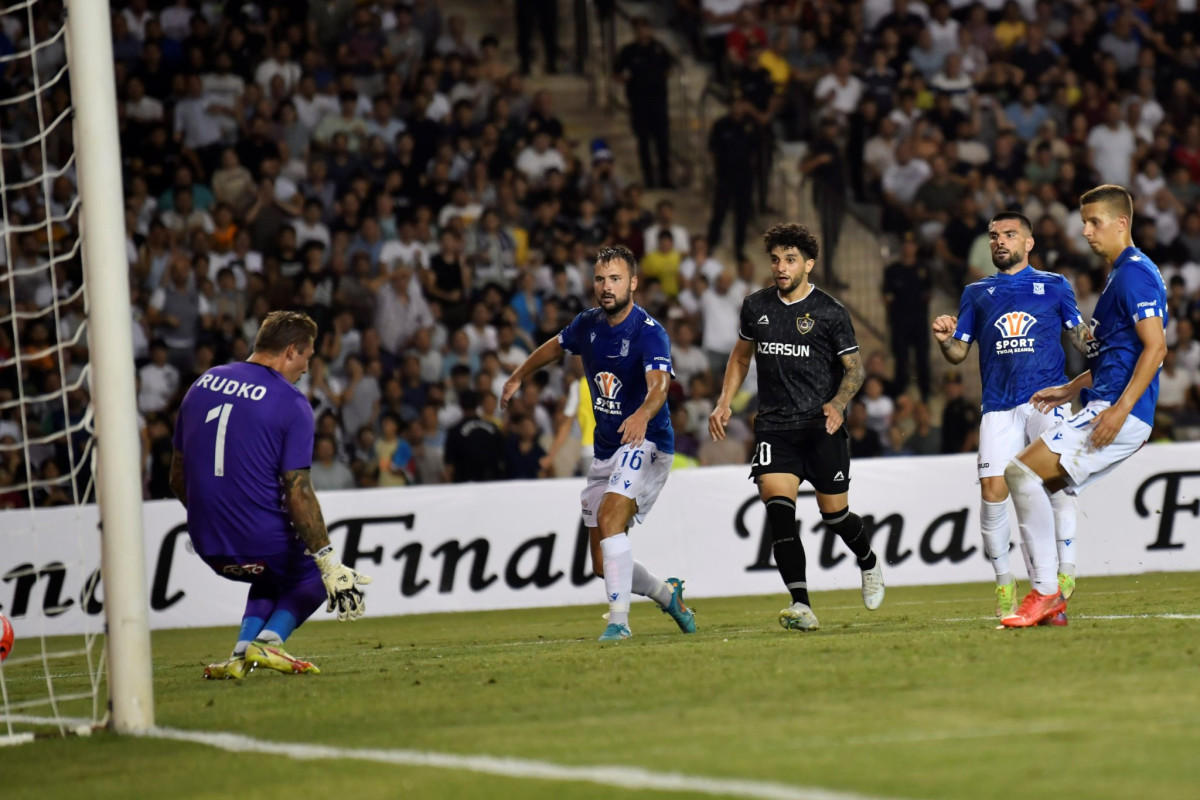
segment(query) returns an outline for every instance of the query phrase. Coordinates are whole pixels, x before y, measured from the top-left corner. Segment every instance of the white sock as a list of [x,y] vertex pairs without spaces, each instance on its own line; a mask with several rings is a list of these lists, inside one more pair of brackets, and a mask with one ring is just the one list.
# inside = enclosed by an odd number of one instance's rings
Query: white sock
[[634,568],[631,543],[626,533],[621,533],[601,540],[604,569],[604,580],[606,593],[609,603],[608,623],[627,625],[630,606]]
[[256,638],[256,640],[265,643],[277,645],[281,645],[283,641],[282,637],[274,631],[263,629]]
[[664,608],[670,604],[673,591],[671,586],[654,575],[640,562],[635,560],[633,566],[632,593],[650,598],[660,606]]
[[239,640],[235,645],[232,655],[235,657],[244,657],[246,650],[251,642],[248,640]]
[[1074,575],[1074,567],[1076,563],[1076,548],[1075,539],[1077,519],[1077,498],[1063,490],[1049,495],[1054,514],[1056,541],[1059,565],[1059,572],[1067,573],[1070,567],[1069,574]]
[[1013,459],[1006,468],[1005,476],[1016,510],[1020,533],[1032,563],[1033,571],[1030,577],[1034,589],[1041,594],[1055,594],[1058,590],[1057,578],[1058,562],[1054,531],[1054,515],[1049,496],[1040,477],[1018,459]]
[[1013,579],[1009,553],[1011,533],[1007,500],[995,503],[981,499],[981,508],[980,523],[985,552],[992,564],[997,580],[997,584],[1007,584]]

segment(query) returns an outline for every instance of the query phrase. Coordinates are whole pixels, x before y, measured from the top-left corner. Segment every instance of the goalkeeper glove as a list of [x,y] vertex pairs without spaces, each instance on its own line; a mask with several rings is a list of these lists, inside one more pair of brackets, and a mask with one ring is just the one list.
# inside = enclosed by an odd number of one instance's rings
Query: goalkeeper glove
[[313,555],[327,592],[328,601],[326,611],[333,611],[336,605],[338,620],[343,621],[351,621],[363,615],[365,611],[365,600],[362,592],[356,586],[371,583],[371,578],[342,564],[334,554],[332,545],[328,545]]

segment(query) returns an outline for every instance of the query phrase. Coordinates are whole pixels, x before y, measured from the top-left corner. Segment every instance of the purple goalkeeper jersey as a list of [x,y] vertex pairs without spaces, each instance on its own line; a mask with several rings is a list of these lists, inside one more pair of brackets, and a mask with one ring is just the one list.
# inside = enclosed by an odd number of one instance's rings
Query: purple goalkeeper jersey
[[284,504],[281,477],[285,471],[310,468],[313,449],[314,425],[312,409],[304,395],[275,370],[259,364],[244,362],[213,367],[201,376],[187,392],[178,415],[173,446],[182,453],[187,499],[188,531],[197,553],[204,558],[223,556],[254,557],[279,554],[296,547],[297,540]]

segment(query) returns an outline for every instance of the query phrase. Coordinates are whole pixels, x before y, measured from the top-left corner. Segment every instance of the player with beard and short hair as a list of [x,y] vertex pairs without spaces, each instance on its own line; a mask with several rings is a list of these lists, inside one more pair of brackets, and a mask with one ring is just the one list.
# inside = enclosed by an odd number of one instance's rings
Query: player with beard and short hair
[[[1004,619],[1016,610],[1016,581],[1009,558],[1011,531],[1007,504],[1009,492],[1003,476],[1010,460],[1024,447],[1071,414],[1069,402],[1040,412],[1029,399],[1040,388],[1065,382],[1065,356],[1060,340],[1060,329],[1065,328],[1072,345],[1086,354],[1090,335],[1081,318],[1070,282],[1064,276],[1031,268],[1028,258],[1035,245],[1030,220],[1017,212],[1001,212],[990,220],[988,231],[992,260],[999,272],[965,287],[958,316],[942,315],[933,320],[932,328],[946,360],[957,365],[967,357],[972,343],[978,341],[983,398],[977,466],[981,495],[980,525],[984,548],[996,575],[996,615]],[[1071,597],[1075,583],[1076,499],[1062,490],[1051,495],[1060,568],[1056,579],[1065,597]],[[1055,618],[1055,624],[1067,624],[1065,615]]]
[[195,381],[185,396],[177,418],[169,485],[187,510],[188,534],[196,552],[218,576],[251,584],[239,634],[231,658],[205,668],[205,679],[240,679],[259,666],[290,674],[320,672],[313,664],[294,658],[281,648],[283,643],[326,599],[328,612],[337,607],[339,620],[356,620],[366,608],[359,588],[371,579],[340,563],[330,544],[324,519],[310,479],[314,436],[313,410],[305,396],[293,384],[307,371],[318,329],[312,319],[301,312],[277,311],[266,315],[257,335],[253,353],[247,361],[213,367]]
[[631,593],[652,598],[686,634],[695,632],[694,613],[683,603],[683,581],[677,578],[659,579],[633,558],[628,531],[633,522],[644,522],[666,482],[673,461],[674,437],[665,400],[673,373],[668,335],[661,325],[631,299],[638,285],[637,260],[628,248],[615,246],[601,249],[594,264],[593,287],[600,306],[583,311],[557,335],[536,349],[505,383],[500,402],[506,406],[525,379],[566,354],[580,355],[590,384],[595,423],[594,455],[581,496],[583,520],[589,531],[594,572],[603,579],[609,604],[608,623],[599,641],[618,641],[632,636],[628,622]]
[[848,493],[850,474],[849,438],[843,423],[847,407],[863,383],[865,374],[850,316],[838,301],[808,282],[820,251],[817,240],[803,224],[774,225],[763,237],[764,249],[770,258],[775,285],[749,295],[742,303],[739,337],[726,366],[722,392],[709,418],[709,432],[715,442],[723,439],[731,413],[730,403],[746,378],[752,356],[757,360],[759,409],[755,423],[756,446],[750,469],[766,508],[776,564],[793,602],[779,613],[779,622],[786,630],[815,631],[820,625],[811,607],[806,576],[806,558],[796,525],[796,497],[802,480],[812,483],[824,525],[843,539],[856,558],[861,572],[864,605],[874,611],[885,597],[881,561],[871,549],[861,518],[849,510]]
[[1031,627],[1066,611],[1066,600],[1055,580],[1058,563],[1054,542],[1054,520],[1050,493],[1065,486],[1073,495],[1093,483],[1141,448],[1151,433],[1158,395],[1160,367],[1167,351],[1164,332],[1167,322],[1166,289],[1157,266],[1132,243],[1133,201],[1126,188],[1108,183],[1085,192],[1080,199],[1083,234],[1092,250],[1112,268],[1097,303],[1090,326],[1089,369],[1068,383],[1045,387],[1033,393],[1031,403],[1041,411],[1067,403],[1080,391],[1083,409],[1059,426],[1042,434],[1012,459],[1004,473],[1016,510],[1021,536],[1031,562],[1033,587],[1014,615],[1001,621],[1005,627]]

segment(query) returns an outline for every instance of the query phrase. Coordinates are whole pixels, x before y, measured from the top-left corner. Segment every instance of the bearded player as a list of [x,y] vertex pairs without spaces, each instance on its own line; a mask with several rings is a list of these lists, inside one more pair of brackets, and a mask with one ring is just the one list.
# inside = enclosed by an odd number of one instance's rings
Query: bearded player
[[763,236],[764,248],[771,261],[774,286],[749,295],[742,304],[738,342],[729,356],[721,394],[708,421],[712,440],[722,440],[731,414],[730,403],[746,378],[752,356],[757,360],[759,409],[755,423],[756,444],[750,470],[765,506],[777,569],[794,602],[779,613],[779,622],[787,630],[812,631],[820,624],[811,607],[806,575],[806,557],[796,526],[796,499],[801,481],[811,482],[824,525],[840,537],[854,555],[861,571],[864,605],[872,611],[882,604],[885,591],[880,558],[873,552],[861,518],[849,509],[848,492],[850,476],[849,438],[843,424],[846,408],[863,383],[865,373],[851,320],[843,305],[808,281],[819,254],[818,242],[805,226],[793,223],[774,226]]
[[[978,342],[983,395],[977,466],[981,495],[980,522],[984,549],[995,571],[996,616],[1007,617],[1016,610],[1017,585],[1010,561],[1009,491],[1003,475],[1009,462],[1024,447],[1071,414],[1069,402],[1039,411],[1029,399],[1038,389],[1066,382],[1065,357],[1060,341],[1060,330],[1064,328],[1072,345],[1086,354],[1089,334],[1078,309],[1071,285],[1064,276],[1031,268],[1028,259],[1035,245],[1030,220],[1016,212],[1001,212],[991,219],[988,231],[992,260],[998,272],[965,287],[958,316],[939,315],[931,326],[946,360],[957,365],[967,357],[972,343]],[[1067,599],[1075,589],[1075,555],[1076,497],[1061,490],[1051,495],[1059,565],[1056,582]],[[1058,624],[1066,624],[1065,614],[1053,620]]]
[[674,455],[674,436],[665,402],[673,373],[669,340],[664,328],[631,299],[638,283],[636,257],[626,247],[616,246],[601,249],[594,265],[593,286],[600,306],[580,312],[566,328],[535,350],[505,383],[500,401],[506,406],[524,379],[569,353],[580,355],[590,387],[595,422],[594,455],[581,496],[583,520],[589,531],[594,571],[603,578],[609,605],[608,623],[599,641],[618,641],[630,638],[629,616],[631,593],[649,597],[687,634],[695,631],[694,613],[683,604],[683,582],[677,578],[659,579],[633,558],[628,531],[633,522],[644,522],[666,482]]

